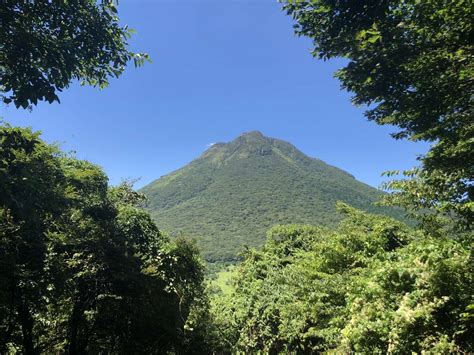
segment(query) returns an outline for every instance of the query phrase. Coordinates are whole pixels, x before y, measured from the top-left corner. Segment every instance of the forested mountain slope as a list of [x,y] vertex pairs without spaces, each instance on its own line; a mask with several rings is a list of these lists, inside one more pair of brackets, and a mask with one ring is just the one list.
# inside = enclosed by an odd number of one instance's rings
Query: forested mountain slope
[[141,191],[149,197],[149,210],[161,229],[187,235],[197,239],[205,258],[209,261],[233,261],[243,245],[259,246],[265,241],[265,231],[273,225],[289,223],[335,225],[341,218],[334,206],[339,200],[366,211],[401,215],[394,211],[374,206],[373,202],[380,198],[381,192],[357,180],[351,175],[320,160],[308,157],[289,143],[278,139],[266,137],[259,132],[253,131],[242,135],[229,143],[217,143],[188,165],[147,185]]

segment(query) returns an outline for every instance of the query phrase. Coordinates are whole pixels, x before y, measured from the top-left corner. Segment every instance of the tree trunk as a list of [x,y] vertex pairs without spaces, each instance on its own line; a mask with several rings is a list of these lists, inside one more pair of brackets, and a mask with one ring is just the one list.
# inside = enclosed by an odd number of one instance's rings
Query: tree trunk
[[22,331],[22,339],[24,354],[27,355],[33,355],[38,353],[34,347],[33,336],[33,319],[30,311],[27,305],[24,301],[20,301],[18,305],[18,316]]
[[15,288],[12,284],[11,289],[11,293],[10,304],[8,312],[9,316],[8,314],[7,328],[5,332],[4,338],[1,344],[0,345],[0,354],[6,354],[7,352],[7,345],[10,340],[12,334],[15,326],[15,301],[16,297],[15,292]]
[[81,354],[85,352],[86,345],[87,343],[85,339],[81,339],[80,332],[81,323],[83,322],[84,312],[84,306],[85,302],[80,297],[75,301],[69,323],[69,328],[67,341],[65,349],[65,353],[72,355]]

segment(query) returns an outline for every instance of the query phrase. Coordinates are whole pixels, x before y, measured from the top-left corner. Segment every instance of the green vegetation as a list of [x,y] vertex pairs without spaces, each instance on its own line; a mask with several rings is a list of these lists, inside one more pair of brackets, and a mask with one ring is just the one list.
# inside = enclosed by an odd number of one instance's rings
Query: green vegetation
[[248,250],[243,262],[237,267],[233,281],[234,291],[216,297],[212,304],[219,347],[223,352],[269,353],[342,353],[383,354],[432,353],[436,354],[467,353],[473,350],[472,330],[474,315],[472,301],[474,287],[472,258],[466,241],[431,236],[388,217],[367,214],[345,205],[339,205],[346,217],[335,230],[317,227],[293,225],[273,227],[268,233],[266,243],[262,251]]
[[229,294],[233,291],[232,284],[232,279],[234,275],[235,268],[231,265],[223,269],[216,273],[215,278],[210,281],[210,291],[217,293]]
[[102,87],[108,86],[109,77],[119,77],[129,61],[133,59],[136,65],[141,65],[150,58],[145,54],[129,52],[127,42],[133,31],[126,26],[120,26],[117,14],[117,0],[70,0],[40,1],[19,1],[5,0],[0,3],[0,89],[3,93],[2,100],[6,103],[13,102],[16,107],[26,108],[41,101],[59,101],[58,94],[74,80],[78,80],[82,83]]
[[422,223],[413,228],[387,217],[367,214],[344,204],[338,205],[347,216],[336,229],[296,225],[274,227],[268,234],[266,243],[261,251],[248,250],[242,263],[236,270],[233,293],[217,297],[212,305],[219,348],[223,351],[317,353],[433,353],[473,353],[474,301],[472,239],[474,180],[473,161],[472,88],[473,69],[472,42],[472,4],[467,1],[355,1],[303,0],[287,2],[283,7],[296,21],[296,32],[314,39],[314,55],[321,58],[344,57],[350,62],[336,74],[344,87],[354,92],[354,103],[369,105],[368,118],[380,124],[391,124],[401,129],[393,137],[434,142],[428,154],[421,158],[421,166],[405,174],[405,179],[387,184],[394,192],[386,198],[386,203],[400,205]]
[[[194,243],[182,238],[170,242],[158,229],[149,215],[141,207],[145,197],[134,191],[128,182],[116,187],[109,187],[106,175],[97,166],[61,153],[57,148],[42,141],[38,132],[1,124],[0,133],[0,354],[17,354],[62,353],[73,354],[96,353],[208,353],[205,328],[209,322],[208,303],[204,286],[204,269]],[[141,65],[148,56],[128,51],[126,41],[132,32],[118,24],[116,1],[3,1],[0,5],[0,86],[3,102],[26,108],[40,101],[59,101],[57,94],[73,80],[102,87],[107,85],[109,77],[120,75],[129,60],[134,59],[136,65]]]
[[25,129],[0,126],[0,235],[0,353],[131,353],[151,353],[156,350],[182,352],[203,347],[200,333],[201,319],[206,316],[207,303],[203,285],[203,267],[194,244],[180,238],[172,243],[160,233],[148,214],[139,208],[145,197],[135,192],[127,182],[115,188],[108,187],[106,175],[99,168],[87,162],[64,156],[55,147],[45,144],[37,134]]
[[172,231],[176,234],[182,233],[196,238],[206,260],[220,263],[238,260],[238,253],[244,245],[256,247],[264,243],[266,230],[275,224],[304,223],[334,226],[342,219],[335,211],[336,201],[343,201],[356,207],[371,212],[390,213],[401,218],[402,214],[393,209],[377,207],[372,204],[382,196],[381,192],[358,181],[348,173],[305,155],[287,142],[263,136],[260,132],[249,132],[226,144],[218,143],[207,150],[203,155],[186,166],[152,183],[140,190],[149,198],[148,210],[163,230]]
[[[359,105],[370,105],[366,116],[379,124],[395,125],[400,130],[392,135],[397,139],[408,138],[415,141],[422,140],[433,142],[431,149],[421,160],[421,167],[405,173],[406,179],[387,185],[396,193],[392,195],[391,202],[401,205],[425,222],[432,223],[434,210],[441,215],[457,216],[459,226],[471,228],[474,222],[474,164],[470,164],[474,159],[474,129],[472,113],[472,92],[474,72],[473,18],[474,8],[470,0],[427,0],[363,1],[300,0],[285,2],[284,8],[294,19],[297,34],[311,38],[314,42],[313,55],[326,60],[337,56],[348,59],[348,64],[336,73],[343,87],[354,93],[353,102]],[[423,210],[429,211],[427,215],[419,214]]]
[[[205,271],[195,243],[181,237],[170,240],[159,231],[150,214],[142,209],[146,196],[133,190],[129,182],[111,188],[103,171],[95,165],[64,154],[29,129],[0,126],[0,353],[135,354],[284,353],[433,354],[474,353],[474,280],[472,238],[473,207],[472,42],[472,4],[467,1],[426,0],[360,1],[301,0],[285,3],[284,8],[296,19],[296,32],[314,39],[314,55],[326,59],[341,55],[350,61],[338,74],[344,87],[355,93],[354,102],[369,105],[368,117],[378,123],[400,127],[394,137],[433,141],[433,146],[416,170],[405,173],[405,179],[387,184],[394,192],[387,196],[359,182],[345,172],[308,157],[289,144],[252,131],[227,144],[217,144],[192,163],[144,188],[151,202],[149,207],[158,223],[176,234],[183,232],[198,237],[207,258],[214,261],[236,261],[236,250],[245,243],[262,249],[244,248],[241,264],[217,273],[207,289],[204,282]],[[56,94],[74,78],[104,87],[109,76],[118,76],[129,59],[144,60],[126,49],[127,30],[118,26],[115,1],[3,1],[0,5],[0,86],[4,102],[27,107],[42,100],[57,101]],[[387,204],[403,206],[420,223],[412,227],[392,217],[365,212],[384,211],[398,216],[398,210],[376,207],[371,203],[383,195]],[[275,222],[281,224],[270,229],[265,242],[257,237]]]

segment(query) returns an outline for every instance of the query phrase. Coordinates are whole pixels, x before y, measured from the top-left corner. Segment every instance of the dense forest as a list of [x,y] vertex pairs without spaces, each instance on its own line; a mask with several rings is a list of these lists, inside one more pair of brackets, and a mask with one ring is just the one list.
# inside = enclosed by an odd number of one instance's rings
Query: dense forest
[[[435,353],[474,353],[474,278],[472,246],[474,207],[474,128],[472,117],[473,54],[473,4],[469,1],[426,0],[356,1],[303,0],[283,2],[282,8],[295,22],[295,33],[313,40],[313,56],[320,59],[346,58],[346,65],[335,75],[352,95],[354,104],[367,106],[366,118],[377,124],[395,126],[394,138],[431,142],[431,147],[412,171],[386,173],[391,179],[379,204],[404,209],[410,225],[391,217],[367,213],[345,203],[336,204],[332,226],[280,225],[270,228],[262,248],[244,248],[224,290],[206,280],[206,267],[193,240],[165,235],[146,209],[146,198],[127,181],[112,187],[102,169],[46,143],[36,131],[0,123],[0,353],[134,354],[287,353]],[[74,81],[105,88],[111,78],[119,77],[131,60],[138,67],[149,61],[148,54],[129,51],[128,40],[134,31],[120,25],[116,0],[23,1],[0,1],[0,87],[3,104],[30,109],[58,101],[60,93]]]
[[467,241],[454,241],[445,237],[434,237],[388,217],[370,215],[342,204],[338,208],[347,217],[334,229],[302,225],[276,226],[269,231],[263,250],[247,250],[244,261],[233,272],[233,291],[215,297],[213,311],[220,348],[225,350],[236,349],[251,353],[262,351],[266,353],[292,352],[301,353],[390,353],[405,354],[413,352],[452,353],[472,348],[470,309],[473,279],[472,266]]
[[184,352],[196,333],[188,334],[187,329],[202,316],[199,312],[206,300],[203,287],[203,268],[196,247],[190,242],[180,238],[172,242],[161,234],[149,215],[138,207],[143,203],[143,196],[133,191],[127,182],[115,187],[109,187],[103,171],[90,163],[66,156],[53,147],[42,142],[38,135],[26,129],[3,126],[0,130],[0,146],[1,160],[0,180],[2,188],[0,214],[0,244],[2,271],[0,278],[1,353],[52,353],[61,352],[74,353],[131,352],[148,353],[158,349]]

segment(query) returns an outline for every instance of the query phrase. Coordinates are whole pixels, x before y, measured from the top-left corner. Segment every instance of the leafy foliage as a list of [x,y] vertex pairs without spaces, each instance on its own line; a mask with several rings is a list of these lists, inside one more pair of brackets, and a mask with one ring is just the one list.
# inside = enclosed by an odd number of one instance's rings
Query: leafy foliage
[[233,351],[276,353],[283,352],[310,353],[394,353],[425,352],[446,353],[472,351],[474,345],[469,335],[474,325],[468,315],[472,307],[473,282],[472,263],[468,245],[446,238],[434,238],[388,217],[372,215],[341,205],[346,217],[335,230],[309,226],[292,225],[275,227],[268,232],[266,243],[262,251],[249,250],[240,266],[235,271],[233,293],[218,295],[213,304],[213,311],[222,349]]
[[[152,217],[169,229],[196,235],[209,260],[234,261],[237,248],[244,243],[259,246],[258,235],[275,222],[320,223],[325,227],[297,224],[273,226],[261,251],[245,247],[240,265],[220,274],[208,291],[204,287],[204,269],[195,243],[179,236],[172,243],[158,228],[143,207],[146,196],[133,190],[130,181],[111,188],[103,171],[95,165],[62,154],[57,147],[46,144],[31,130],[0,125],[0,353],[167,353],[188,354],[245,352],[250,353],[473,353],[474,314],[472,245],[473,131],[470,108],[472,92],[472,7],[468,1],[416,0],[350,2],[313,0],[288,2],[284,8],[297,20],[297,32],[315,39],[314,55],[327,59],[338,55],[349,59],[349,64],[337,74],[346,89],[354,92],[354,103],[371,105],[367,116],[378,123],[397,125],[401,130],[393,136],[435,142],[419,168],[405,173],[408,179],[388,183],[388,188],[396,191],[387,200],[402,206],[424,222],[415,229],[387,216],[375,215],[338,203],[346,218],[335,215],[334,202],[339,199],[366,210],[399,213],[371,205],[382,194],[362,184],[347,173],[305,156],[290,144],[251,132],[228,144],[217,144],[189,165],[143,189],[151,198]],[[56,94],[75,79],[103,87],[111,76],[119,76],[130,59],[141,65],[147,57],[127,51],[128,28],[119,27],[114,0],[60,1],[3,1],[0,5],[0,82],[3,100],[25,108],[42,100],[58,100]],[[226,285],[225,293],[213,286]]]
[[150,216],[140,208],[145,196],[133,191],[129,182],[111,189],[103,172],[93,164],[62,155],[58,149],[41,141],[38,134],[25,129],[0,126],[0,227],[0,352],[51,353],[63,352],[74,353],[152,353],[157,350],[182,352],[206,346],[205,332],[201,329],[208,307],[203,285],[203,268],[195,245],[183,238],[172,243],[160,233]]
[[356,1],[304,0],[285,2],[284,8],[296,21],[296,32],[314,40],[313,55],[323,59],[343,57],[348,59],[348,64],[336,73],[343,87],[354,93],[353,103],[368,105],[367,117],[377,123],[397,126],[400,130],[392,136],[433,142],[431,150],[421,159],[422,165],[417,172],[415,181],[409,181],[414,172],[407,172],[407,178],[390,186],[397,192],[391,201],[407,207],[407,199],[415,202],[410,207],[434,208],[443,215],[458,214],[460,218],[458,223],[470,229],[474,220],[474,164],[468,164],[474,160],[474,126],[472,122],[472,79],[474,75],[472,33],[474,8],[470,1],[411,0],[383,1]]
[[335,203],[339,200],[346,202],[365,210],[392,214],[400,217],[402,213],[392,208],[380,208],[372,204],[383,195],[379,191],[355,180],[351,175],[316,159],[309,158],[287,142],[266,137],[259,132],[249,132],[226,144],[219,143],[210,148],[200,157],[181,169],[154,182],[140,190],[149,198],[148,208],[152,216],[163,229],[177,234],[181,232],[196,238],[205,258],[211,262],[235,262],[238,258],[237,254],[243,245],[254,246],[261,246],[264,241],[265,231],[274,224],[301,223],[336,225],[340,218],[335,209]]
[[78,80],[85,84],[103,87],[107,86],[109,78],[120,76],[128,62],[133,59],[136,65],[142,65],[145,60],[149,60],[148,55],[141,53],[133,53],[127,49],[127,42],[133,31],[119,25],[115,0],[104,0],[100,2],[93,0],[43,1],[22,1],[6,0],[0,2],[0,44],[0,90],[4,93],[3,102],[8,103],[13,102],[15,106],[24,108],[43,100],[50,102],[59,101],[57,93],[68,87],[72,80]]

